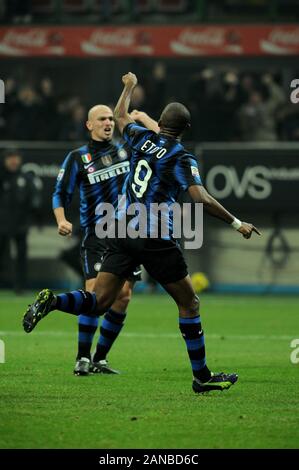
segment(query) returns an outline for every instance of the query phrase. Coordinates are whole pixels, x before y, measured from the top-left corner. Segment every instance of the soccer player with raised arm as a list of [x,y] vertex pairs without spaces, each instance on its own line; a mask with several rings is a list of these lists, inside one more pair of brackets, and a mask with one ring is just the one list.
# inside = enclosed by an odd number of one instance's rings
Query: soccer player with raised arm
[[[86,125],[90,133],[90,139],[87,144],[70,152],[65,159],[59,172],[53,197],[53,208],[58,228],[58,233],[62,236],[69,236],[72,232],[72,223],[66,219],[66,210],[70,205],[75,188],[78,187],[80,192],[81,259],[85,282],[85,290],[93,292],[96,277],[100,269],[102,257],[105,250],[105,240],[98,239],[95,235],[96,225],[100,220],[100,215],[96,213],[96,209],[102,202],[114,204],[121,191],[125,178],[129,171],[130,148],[124,143],[120,143],[112,141],[115,124],[112,110],[107,105],[96,105],[89,110]],[[96,373],[114,374],[118,372],[109,366],[106,357],[123,326],[134,282],[140,278],[140,268],[132,271],[113,304],[106,312],[100,328],[100,333],[95,352],[91,359],[91,348],[93,339],[98,326],[98,317],[91,317],[83,313],[78,316],[78,348],[74,374],[84,376],[91,372]]]
[[[194,392],[201,393],[212,390],[221,390],[229,388],[238,380],[237,373],[212,373],[206,364],[205,343],[199,310],[199,300],[194,292],[185,261],[178,243],[171,237],[172,221],[169,217],[169,237],[152,238],[149,225],[148,238],[115,238],[107,239],[107,251],[102,263],[101,270],[96,279],[93,293],[80,290],[55,296],[48,288],[41,292],[25,314],[23,322],[30,325],[32,330],[39,321],[53,309],[75,314],[84,313],[95,316],[102,314],[111,306],[122,287],[128,274],[137,263],[141,263],[152,277],[161,284],[177,304],[179,315],[179,327],[186,345],[191,365],[193,377],[192,385]],[[251,224],[240,221],[231,214],[206,191],[202,184],[195,156],[185,150],[181,142],[182,135],[189,126],[191,118],[188,110],[181,103],[170,103],[162,112],[157,133],[137,125],[128,112],[132,92],[137,83],[135,74],[129,73],[122,77],[124,88],[117,104],[114,115],[120,131],[131,149],[131,158],[130,171],[126,179],[125,195],[127,205],[134,203],[145,206],[148,216],[154,203],[164,203],[169,206],[176,201],[181,190],[188,191],[195,203],[202,203],[207,212],[231,226],[247,239],[254,233],[260,234],[258,230]]]

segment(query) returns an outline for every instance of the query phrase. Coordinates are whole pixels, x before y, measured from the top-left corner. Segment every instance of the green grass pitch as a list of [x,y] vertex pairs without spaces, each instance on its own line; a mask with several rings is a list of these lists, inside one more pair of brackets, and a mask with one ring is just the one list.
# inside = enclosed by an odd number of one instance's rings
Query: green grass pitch
[[125,327],[110,354],[110,364],[123,372],[118,376],[101,376],[76,377],[72,374],[76,349],[76,317],[56,311],[43,320],[31,334],[24,333],[21,326],[22,314],[32,297],[16,297],[3,293],[0,297],[0,339],[5,342],[6,362],[0,364],[0,448],[96,448],[100,449],[163,448],[209,449],[220,448],[299,448],[299,365],[291,362],[291,340],[299,337],[298,318],[298,298],[292,297],[218,296],[209,294],[201,295],[201,314],[206,336],[207,357],[210,368],[215,371],[235,371],[239,373],[239,382],[229,390],[198,396],[191,390],[191,371],[184,342],[179,334],[176,307],[172,300],[165,295],[135,295],[130,307]]

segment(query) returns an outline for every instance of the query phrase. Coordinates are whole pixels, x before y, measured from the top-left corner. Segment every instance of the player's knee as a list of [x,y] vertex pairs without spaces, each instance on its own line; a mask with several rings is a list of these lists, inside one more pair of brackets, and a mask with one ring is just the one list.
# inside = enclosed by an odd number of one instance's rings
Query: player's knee
[[195,294],[194,294],[190,302],[190,310],[192,313],[197,315],[199,312],[199,308],[200,304],[199,297]]
[[128,305],[130,301],[130,297],[128,296],[123,296],[123,297],[119,299],[118,298],[116,302],[118,306],[117,310],[123,312],[125,312],[127,309]]
[[98,315],[102,315],[110,308],[112,304],[114,299],[108,294],[104,293],[100,293],[102,294],[97,295],[97,301],[96,312]]
[[91,280],[86,280],[85,285],[85,290],[89,292],[94,292],[95,290],[95,279],[89,279]]
[[131,287],[127,286],[124,286],[117,299],[116,302],[118,304],[119,308],[120,311],[125,312],[130,301],[132,296],[132,291]]
[[194,295],[192,295],[187,299],[186,299],[184,303],[178,304],[180,316],[185,317],[194,317],[198,315],[199,313],[199,303],[200,305],[199,299],[195,293]]

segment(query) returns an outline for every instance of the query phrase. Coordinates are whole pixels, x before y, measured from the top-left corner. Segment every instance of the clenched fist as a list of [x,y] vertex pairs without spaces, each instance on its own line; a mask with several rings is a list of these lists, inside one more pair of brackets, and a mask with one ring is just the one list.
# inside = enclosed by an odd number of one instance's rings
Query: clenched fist
[[136,121],[141,120],[142,122],[142,120],[146,114],[145,112],[139,111],[135,109],[130,113],[131,118]]
[[59,222],[58,227],[58,233],[62,236],[71,236],[72,232],[72,224],[66,220],[62,220],[64,221]]
[[128,73],[122,76],[122,81],[125,86],[129,87],[129,86],[133,88],[134,87],[137,85],[138,81],[136,75],[131,72],[128,72]]

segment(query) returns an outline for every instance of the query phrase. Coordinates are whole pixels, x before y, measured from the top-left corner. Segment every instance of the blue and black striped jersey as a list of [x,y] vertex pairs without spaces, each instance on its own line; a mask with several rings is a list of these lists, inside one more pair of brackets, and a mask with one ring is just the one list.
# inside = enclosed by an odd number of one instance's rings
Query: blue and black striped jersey
[[80,192],[80,225],[85,228],[96,224],[100,217],[96,212],[96,207],[102,202],[116,204],[118,195],[122,193],[122,188],[126,174],[129,172],[130,162],[129,163],[130,150],[126,144],[111,142],[102,142],[91,140],[88,144],[72,151],[68,154],[63,163],[58,176],[52,200],[53,209],[60,207],[66,208],[70,205],[76,185]]
[[[151,210],[150,204],[156,203],[159,204],[166,203],[168,207],[178,200],[180,190],[187,190],[190,185],[202,185],[196,157],[185,149],[179,141],[162,134],[158,134],[134,123],[130,123],[124,128],[123,137],[128,144],[132,152],[131,159],[130,173],[127,175],[125,185],[126,191],[127,207],[133,203],[143,203],[146,207],[149,214]],[[172,229],[172,217],[170,217],[169,222],[170,234]]]

